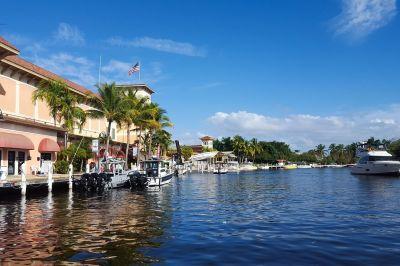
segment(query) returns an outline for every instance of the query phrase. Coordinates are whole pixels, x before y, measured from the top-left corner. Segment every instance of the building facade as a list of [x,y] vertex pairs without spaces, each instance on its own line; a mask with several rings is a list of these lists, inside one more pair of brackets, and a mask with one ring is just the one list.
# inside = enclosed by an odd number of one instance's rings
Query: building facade
[[[59,80],[64,81],[72,92],[84,96],[93,95],[93,92],[78,84],[63,78],[20,57],[18,49],[0,36],[0,171],[9,175],[17,175],[21,173],[20,165],[25,162],[27,167],[27,172],[34,171],[41,168],[44,162],[54,162],[60,149],[65,146],[65,130],[51,117],[47,103],[40,101],[32,101],[32,95],[41,80]],[[69,135],[76,138],[98,138],[101,133],[106,132],[107,122],[103,119],[88,119],[80,132],[77,128]],[[122,144],[127,142],[126,130],[118,128],[114,123],[111,130],[111,141]],[[131,85],[121,85],[117,87],[131,87],[138,90],[137,95],[151,99],[153,92],[146,84],[133,84]],[[81,104],[80,107],[84,110],[91,109],[89,105]],[[136,134],[131,134],[131,144],[135,141]]]

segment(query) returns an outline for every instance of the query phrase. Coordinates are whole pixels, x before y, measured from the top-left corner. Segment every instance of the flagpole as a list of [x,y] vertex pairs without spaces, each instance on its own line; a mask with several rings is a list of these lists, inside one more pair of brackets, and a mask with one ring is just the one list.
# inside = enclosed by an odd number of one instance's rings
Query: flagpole
[[98,80],[98,84],[100,87],[101,79],[101,68],[102,58],[100,54],[99,61],[99,65]]
[[139,74],[138,72],[139,78],[139,83],[141,79],[141,63],[139,60]]

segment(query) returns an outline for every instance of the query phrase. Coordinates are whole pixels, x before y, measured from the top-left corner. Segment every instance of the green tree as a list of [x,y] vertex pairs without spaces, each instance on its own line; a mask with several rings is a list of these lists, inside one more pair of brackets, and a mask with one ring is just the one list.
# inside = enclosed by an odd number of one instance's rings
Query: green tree
[[105,118],[107,122],[107,126],[106,153],[106,157],[108,154],[110,139],[112,123],[115,122],[119,122],[123,119],[124,115],[124,99],[123,90],[116,87],[114,82],[112,83],[106,83],[101,85],[97,85],[98,91],[98,95],[90,96],[88,101],[93,108],[87,111],[87,113],[90,117],[97,118]]
[[318,144],[320,145],[317,145],[315,149],[316,155],[319,160],[322,160],[325,156],[325,150],[326,146],[322,144]]
[[193,154],[193,149],[189,146],[182,146],[181,148],[181,152],[183,157],[185,161],[189,160],[190,158]]
[[246,149],[246,144],[244,138],[238,135],[237,135],[233,137],[232,142],[233,150],[236,156],[238,157],[239,163],[243,162],[243,157],[245,153]]
[[166,130],[160,129],[158,130],[156,130],[153,136],[153,140],[152,142],[159,147],[160,151],[160,155],[162,156],[166,154],[170,146],[173,142],[171,133],[167,132]]
[[248,146],[249,153],[252,158],[253,162],[255,162],[255,158],[262,150],[262,146],[261,146],[256,138],[252,138],[249,143],[249,148]]
[[54,126],[58,122],[60,122],[61,118],[60,112],[62,104],[62,100],[60,96],[62,95],[66,85],[64,82],[56,80],[42,80],[39,84],[38,89],[33,92],[32,99],[33,102],[40,100],[44,101],[47,105],[50,111],[50,114],[54,122]]
[[41,100],[45,102],[49,108],[50,114],[54,120],[54,124],[60,123],[63,128],[67,130],[68,133],[72,133],[76,124],[80,130],[81,130],[86,121],[86,112],[82,109],[77,105],[85,101],[84,97],[73,92],[69,89],[65,82],[56,80],[42,80],[39,84],[38,89],[33,92],[32,99],[34,101]]
[[146,114],[150,115],[150,112],[148,108],[146,108],[148,98],[144,97],[137,97],[137,90],[133,89],[125,90],[122,95],[123,99],[121,104],[122,106],[122,116],[117,121],[118,126],[125,129],[127,134],[126,150],[125,153],[126,159],[125,157],[126,162],[125,167],[128,168],[128,162],[130,139],[130,134],[132,130],[132,126],[138,124],[143,121]]
[[169,118],[166,114],[166,110],[160,107],[158,104],[154,103],[150,103],[150,107],[154,110],[151,115],[151,119],[148,120],[147,126],[149,137],[147,138],[148,140],[147,147],[148,145],[148,156],[151,158],[154,147],[152,143],[152,137],[155,131],[164,129],[164,128],[173,126]]

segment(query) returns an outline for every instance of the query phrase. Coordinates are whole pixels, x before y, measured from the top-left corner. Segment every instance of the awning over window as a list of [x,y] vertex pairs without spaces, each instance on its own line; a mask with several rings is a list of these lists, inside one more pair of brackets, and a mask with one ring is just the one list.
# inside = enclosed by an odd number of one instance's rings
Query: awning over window
[[45,139],[42,139],[39,145],[38,150],[40,152],[59,152],[60,150],[60,148],[56,141],[52,140],[48,138],[43,138]]
[[34,145],[31,140],[26,137],[26,136],[19,134],[0,132],[0,148],[23,149],[21,150],[34,150]]

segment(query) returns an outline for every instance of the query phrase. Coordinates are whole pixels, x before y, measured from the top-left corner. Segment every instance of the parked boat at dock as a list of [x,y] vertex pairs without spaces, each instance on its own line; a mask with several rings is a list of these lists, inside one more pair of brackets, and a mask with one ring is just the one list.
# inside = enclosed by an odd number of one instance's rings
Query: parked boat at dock
[[239,166],[239,170],[242,171],[252,171],[257,170],[257,167],[252,163],[246,162],[248,163],[244,163]]
[[74,187],[81,190],[92,191],[97,191],[102,190],[106,188],[117,188],[124,187],[129,185],[129,176],[133,174],[138,171],[132,170],[124,170],[125,165],[125,161],[117,159],[107,159],[107,160],[100,162],[100,172],[86,173],[82,175],[78,179],[74,179],[73,182]]
[[141,182],[141,186],[149,187],[160,186],[170,183],[174,175],[174,172],[171,167],[169,161],[157,160],[149,160],[142,162],[143,170],[139,172],[139,176],[138,174],[131,175],[130,179],[131,187],[135,187],[139,180],[143,180]]
[[287,170],[291,170],[296,169],[298,168],[297,164],[294,164],[290,163],[285,165],[284,164],[283,169]]
[[297,167],[299,169],[309,169],[313,167],[309,164],[298,164]]

